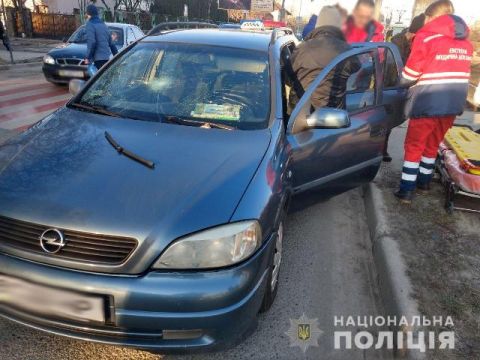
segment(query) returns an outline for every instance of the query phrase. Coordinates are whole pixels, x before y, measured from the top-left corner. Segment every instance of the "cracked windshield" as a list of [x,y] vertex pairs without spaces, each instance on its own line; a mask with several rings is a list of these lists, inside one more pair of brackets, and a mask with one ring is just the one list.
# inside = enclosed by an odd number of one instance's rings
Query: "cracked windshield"
[[105,74],[89,88],[79,102],[83,105],[101,107],[124,117],[149,121],[166,121],[187,120],[202,123],[207,122],[220,123],[242,129],[258,129],[266,126],[269,109],[269,76],[267,55],[259,52],[224,48],[162,43],[147,43],[138,45],[106,70]]

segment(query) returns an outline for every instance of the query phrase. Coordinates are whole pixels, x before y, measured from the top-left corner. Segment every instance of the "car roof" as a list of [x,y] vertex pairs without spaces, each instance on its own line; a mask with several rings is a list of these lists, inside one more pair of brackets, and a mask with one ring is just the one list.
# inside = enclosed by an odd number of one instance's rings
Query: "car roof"
[[229,47],[267,52],[271,39],[271,32],[261,31],[248,31],[225,29],[190,29],[186,30],[176,30],[165,32],[159,35],[155,35],[147,36],[140,41],[143,42],[173,42],[190,44],[216,46]]
[[123,28],[130,27],[132,26],[137,27],[136,25],[132,24],[118,23],[114,23],[106,22],[105,24],[110,27],[110,26],[113,27],[118,27]]

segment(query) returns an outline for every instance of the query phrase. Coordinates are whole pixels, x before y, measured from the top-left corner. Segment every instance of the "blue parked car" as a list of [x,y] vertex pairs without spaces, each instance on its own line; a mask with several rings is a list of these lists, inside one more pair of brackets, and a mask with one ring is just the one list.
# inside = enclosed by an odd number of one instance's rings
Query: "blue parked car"
[[[333,187],[352,188],[372,180],[380,166],[386,133],[402,121],[401,110],[406,91],[398,86],[400,61],[398,51],[388,44],[364,44],[339,56],[318,77],[292,110],[288,105],[291,79],[290,55],[298,41],[289,29],[277,29],[272,33],[208,29],[171,31],[158,36],[148,36],[133,45],[100,70],[91,81],[73,80],[71,90],[77,94],[67,105],[0,147],[0,315],[19,323],[56,334],[86,340],[159,351],[190,351],[229,346],[241,340],[256,323],[258,312],[269,310],[278,291],[285,221],[292,196],[309,191],[328,191]],[[311,108],[310,97],[326,76],[354,58],[362,60],[362,69],[348,80],[347,109]]]

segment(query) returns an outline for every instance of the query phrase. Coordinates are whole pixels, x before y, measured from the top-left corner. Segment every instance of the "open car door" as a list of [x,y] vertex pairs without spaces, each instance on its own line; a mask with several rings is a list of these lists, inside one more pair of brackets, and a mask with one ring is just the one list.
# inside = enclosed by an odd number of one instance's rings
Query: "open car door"
[[357,43],[352,46],[356,48],[377,48],[379,52],[379,61],[383,71],[383,78],[380,80],[382,84],[382,101],[385,106],[387,114],[390,130],[398,126],[403,123],[406,119],[404,115],[404,107],[408,90],[408,88],[400,85],[401,75],[404,65],[397,47],[394,43]]
[[[347,188],[358,186],[372,180],[379,168],[382,158],[386,135],[390,128],[386,107],[383,102],[383,68],[381,64],[378,47],[371,46],[364,48],[355,48],[338,56],[322,71],[305,92],[290,116],[287,128],[287,135],[292,151],[292,159],[293,185],[295,193],[321,188],[332,184]],[[345,109],[322,108],[318,109],[313,108],[311,98],[317,87],[324,85],[328,75],[352,61],[360,62],[360,69],[349,76],[346,86]]]

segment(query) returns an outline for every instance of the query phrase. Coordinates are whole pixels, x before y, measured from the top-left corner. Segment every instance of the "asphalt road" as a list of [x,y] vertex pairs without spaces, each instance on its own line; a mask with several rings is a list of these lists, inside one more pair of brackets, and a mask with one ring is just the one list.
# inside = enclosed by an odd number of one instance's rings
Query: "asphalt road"
[[[100,360],[115,359],[161,359],[168,360],[191,359],[337,359],[387,359],[390,355],[378,350],[333,350],[334,315],[375,315],[380,312],[373,277],[372,260],[363,204],[359,190],[354,190],[319,203],[311,195],[295,201],[294,208],[287,221],[286,240],[278,296],[274,305],[268,313],[260,316],[258,327],[248,339],[233,349],[221,352],[191,356],[162,356],[134,350],[83,342],[50,335],[0,320],[0,359],[47,360],[90,359]],[[319,347],[310,347],[305,354],[297,347],[290,347],[290,341],[286,333],[290,326],[290,319],[298,319],[302,314],[318,320],[318,326],[323,333],[318,340]],[[361,330],[353,328],[353,332]]]

